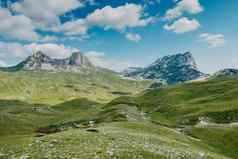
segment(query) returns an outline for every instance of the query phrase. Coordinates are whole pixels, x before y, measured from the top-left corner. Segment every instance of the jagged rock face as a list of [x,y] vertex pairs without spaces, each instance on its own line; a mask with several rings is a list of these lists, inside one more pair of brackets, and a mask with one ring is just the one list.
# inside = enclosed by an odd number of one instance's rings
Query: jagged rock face
[[49,66],[52,61],[52,59],[48,56],[44,54],[40,51],[33,54],[33,55],[28,57],[23,63],[23,69],[30,70],[39,69],[41,68],[43,64],[48,64]]
[[19,69],[28,70],[77,70],[77,68],[82,67],[91,67],[93,66],[89,60],[82,54],[78,52],[74,53],[69,57],[64,59],[55,59],[51,58],[40,51],[39,51],[30,56],[24,61],[16,66],[15,67]]
[[198,69],[195,61],[191,54],[192,53],[187,52],[183,54],[178,54],[164,57],[155,61],[152,65],[141,70],[134,72],[132,72],[126,76],[133,77],[133,76],[140,77],[146,79],[154,79],[166,82],[168,84],[174,84],[196,79],[202,77],[204,74],[199,71]]
[[81,53],[77,52],[75,54],[74,52],[71,56],[70,58],[69,56],[69,65],[77,65],[77,66],[81,65],[88,66],[92,66],[91,62],[89,61],[87,57],[83,56]]
[[236,69],[224,69],[222,70],[221,70],[215,73],[214,76],[216,77],[220,76],[218,77],[223,76],[238,76],[238,70]]

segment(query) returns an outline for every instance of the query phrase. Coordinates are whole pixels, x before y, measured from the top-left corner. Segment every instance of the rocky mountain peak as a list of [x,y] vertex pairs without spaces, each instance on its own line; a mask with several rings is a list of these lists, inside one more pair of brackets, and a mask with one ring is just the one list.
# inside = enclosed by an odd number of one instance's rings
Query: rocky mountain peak
[[79,52],[74,52],[69,58],[69,65],[76,65],[78,66],[83,65],[88,66],[92,66],[91,62],[88,60],[88,58],[81,53]]
[[77,52],[73,53],[70,57],[62,59],[55,59],[48,56],[41,51],[37,51],[27,58],[27,59],[15,66],[8,68],[10,70],[50,70],[59,71],[57,70],[64,71],[80,71],[80,68],[83,67],[91,67],[93,66],[87,57],[82,54],[83,53]]
[[147,67],[133,72],[129,72],[126,76],[133,77],[137,77],[147,79],[154,79],[165,82],[169,84],[174,84],[183,82],[200,78],[205,75],[204,74],[198,70],[195,60],[190,52],[184,52],[186,53],[181,53],[173,55],[165,56],[162,58],[160,58],[153,63]]
[[50,63],[52,59],[48,56],[43,53],[44,52],[38,51],[34,53],[30,56],[24,61],[20,64],[24,67],[22,68],[28,70],[40,69],[43,63],[47,63],[48,64]]
[[180,67],[184,66],[188,66],[194,69],[197,69],[197,66],[195,60],[190,52],[184,52],[186,53],[181,53],[173,55],[164,56],[163,58],[160,58],[154,62],[151,66],[153,67],[157,65],[165,67],[174,66]]

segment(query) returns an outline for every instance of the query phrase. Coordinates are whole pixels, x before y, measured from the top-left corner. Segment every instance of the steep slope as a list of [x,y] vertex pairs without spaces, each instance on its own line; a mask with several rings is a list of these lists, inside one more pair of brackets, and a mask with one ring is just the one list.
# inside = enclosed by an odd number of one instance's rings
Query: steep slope
[[205,75],[205,74],[199,71],[197,67],[196,63],[191,53],[187,52],[183,54],[178,54],[164,57],[155,61],[154,63],[147,67],[143,69],[137,69],[134,71],[124,71],[127,73],[123,74],[128,77],[137,77],[147,79],[154,79],[159,80],[165,83],[170,84],[182,83],[183,82],[196,79],[201,77]]

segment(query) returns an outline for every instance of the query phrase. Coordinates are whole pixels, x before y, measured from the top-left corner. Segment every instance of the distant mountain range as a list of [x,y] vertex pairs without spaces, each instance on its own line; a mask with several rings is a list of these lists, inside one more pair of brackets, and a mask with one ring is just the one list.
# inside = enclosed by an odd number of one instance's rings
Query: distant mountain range
[[[138,79],[157,80],[156,88],[159,85],[167,85],[181,83],[188,81],[201,79],[206,78],[210,76],[212,77],[229,76],[238,76],[238,70],[234,69],[227,69],[221,70],[212,75],[205,74],[199,70],[195,61],[195,60],[190,52],[182,53],[173,55],[165,56],[156,60],[156,61],[147,67],[143,68],[135,67],[131,67],[127,69],[121,73],[123,76]],[[74,72],[80,72],[82,68],[96,68],[92,62],[86,56],[79,52],[72,53],[70,57],[62,59],[58,59],[52,58],[40,51],[38,51],[21,62],[15,66],[3,68],[0,68],[1,71],[18,71],[22,70],[26,71],[35,70],[61,71]]]
[[188,81],[202,79],[210,77],[231,76],[238,76],[238,70],[236,69],[224,69],[217,72],[212,75],[206,74],[200,71],[197,66],[195,60],[190,52],[185,52],[187,53],[181,53],[173,55],[163,57],[158,59],[153,63],[147,67],[144,68],[132,67],[122,72],[124,76],[138,79],[143,79],[156,80],[158,81],[156,85],[167,84],[173,84],[182,83]]
[[8,71],[14,71],[27,70],[25,71],[34,70],[56,70],[61,71],[59,70],[66,71],[64,70],[71,71],[75,71],[80,70],[81,67],[93,67],[93,65],[86,56],[85,57],[82,53],[78,52],[73,53],[70,57],[63,59],[55,59],[48,56],[42,52],[40,51],[37,52],[30,56],[25,60],[13,67],[1,68],[1,70]]
[[215,77],[228,76],[238,76],[238,70],[237,69],[227,68],[228,69],[224,69],[219,71],[214,74]]

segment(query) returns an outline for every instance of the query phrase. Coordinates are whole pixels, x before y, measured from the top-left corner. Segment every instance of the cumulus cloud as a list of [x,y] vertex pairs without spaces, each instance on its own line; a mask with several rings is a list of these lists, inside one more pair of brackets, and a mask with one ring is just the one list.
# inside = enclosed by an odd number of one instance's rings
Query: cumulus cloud
[[[111,29],[122,31],[128,28],[139,27],[143,27],[153,22],[155,18],[151,17],[145,16],[144,9],[141,5],[137,4],[132,4],[127,3],[118,7],[106,6],[103,8],[97,9],[95,10],[84,18],[78,19],[66,22],[62,24],[60,21],[59,16],[67,12],[82,6],[86,3],[79,0],[43,0],[39,1],[31,0],[25,0],[16,2],[11,5],[11,10],[15,13],[21,13],[15,16],[11,16],[9,11],[5,9],[7,13],[2,13],[1,17],[7,17],[6,23],[9,23],[10,19],[14,25],[19,26],[25,29],[20,31],[15,29],[11,29],[7,34],[17,34],[17,39],[21,37],[27,39],[43,41],[47,42],[55,40],[50,37],[43,38],[38,36],[34,31],[35,28],[46,31],[51,31],[55,32],[62,33],[67,36],[83,36],[87,35],[89,29],[93,27],[98,27],[102,28],[106,30]],[[95,1],[93,1],[85,1],[91,3]],[[16,23],[21,23],[17,25]],[[15,18],[8,18],[13,17]]]
[[79,19],[75,21],[66,22],[66,23],[61,26],[57,28],[55,28],[55,31],[61,31],[65,33],[67,35],[84,35],[87,33],[88,29],[94,26],[100,27],[106,30],[111,29],[122,30],[127,28],[140,27],[146,26],[154,20],[155,19],[151,17],[147,18],[143,18],[143,8],[141,5],[131,4],[125,4],[125,5],[114,8],[110,6],[107,6],[101,9],[96,9],[95,11],[88,15],[83,19]]
[[202,33],[204,34],[200,34],[199,37],[199,41],[207,43],[209,46],[210,47],[212,48],[221,47],[225,45],[226,41],[224,37],[224,35],[220,34],[214,34],[206,33]]
[[86,20],[84,19],[79,19],[75,21],[70,21],[65,23],[61,26],[57,28],[55,28],[55,31],[59,32],[63,32],[64,34],[69,36],[78,35],[86,35],[88,30],[88,26]]
[[174,19],[178,17],[183,16],[181,15],[185,12],[191,14],[196,14],[202,12],[204,10],[200,3],[199,4],[199,0],[181,0],[181,1],[177,3],[176,7],[172,9],[169,9],[166,13],[165,18],[169,20]]
[[39,51],[43,51],[43,52],[51,57],[56,58],[64,58],[70,56],[72,52],[80,51],[78,49],[61,45],[50,43],[45,44],[41,44],[33,43],[24,45],[19,43],[12,43],[4,42],[0,42],[0,59],[2,59],[2,61],[9,61],[17,59],[23,59],[35,52]]
[[127,39],[134,42],[138,42],[142,39],[140,35],[139,34],[127,33],[126,36]]
[[99,67],[104,68],[110,69],[115,71],[120,72],[124,70],[129,67],[133,66],[133,64],[129,62],[125,61],[112,59],[106,58],[105,54],[100,52],[92,51],[89,52],[85,54],[94,65]]
[[11,6],[12,10],[18,13],[24,14],[26,16],[32,19],[37,25],[42,27],[44,28],[57,25],[60,23],[59,19],[58,15],[59,16],[69,11],[77,8],[82,6],[83,4],[78,0],[26,0],[18,2],[12,4]]
[[166,24],[164,27],[164,29],[171,31],[172,31],[179,34],[179,33],[183,33],[192,31],[196,30],[201,26],[199,22],[195,19],[189,20],[188,18],[184,17],[176,21],[170,25]]
[[142,18],[143,9],[142,6],[134,4],[125,4],[124,6],[120,6],[116,8],[112,8],[111,6],[107,6],[101,9],[98,9],[96,10],[92,13],[87,16],[87,20],[90,25],[94,25],[103,27],[106,29],[117,29],[119,30],[124,29],[127,27],[132,27],[145,26],[150,23],[152,19],[151,18],[143,19]]
[[32,23],[31,19],[23,15],[12,15],[9,10],[4,8],[0,8],[0,22],[1,20],[0,29],[0,36],[2,36],[9,39],[14,39],[30,41],[38,40],[39,36],[38,35],[34,30],[35,29]]
[[50,42],[54,42],[58,40],[58,37],[54,36],[53,36],[45,35],[47,36],[42,36],[40,40],[38,41],[47,43]]
[[26,45],[22,46],[27,50],[27,52],[33,53],[34,52],[41,51],[46,54],[50,56],[50,57],[57,58],[64,58],[70,56],[72,52],[80,51],[78,49],[71,47],[66,47],[66,46],[61,44],[61,45],[56,44],[52,43],[42,44],[33,43],[31,44]]
[[0,58],[3,59],[21,58],[23,58],[27,56],[28,56],[29,53],[24,46],[24,45],[18,43],[14,43],[0,42]]

